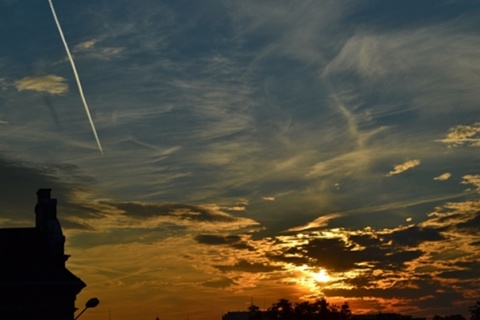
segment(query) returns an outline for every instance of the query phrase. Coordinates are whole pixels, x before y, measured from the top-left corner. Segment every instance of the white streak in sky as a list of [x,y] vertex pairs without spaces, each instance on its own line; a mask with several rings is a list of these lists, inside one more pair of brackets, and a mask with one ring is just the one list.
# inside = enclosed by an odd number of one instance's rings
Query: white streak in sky
[[95,128],[94,122],[93,121],[84,95],[83,90],[73,58],[71,54],[65,38],[58,19],[53,5],[52,0],[49,0],[50,7],[57,26],[62,40],[70,62],[72,67],[73,71],[78,87],[81,98],[88,118],[100,152],[103,154],[103,150]]

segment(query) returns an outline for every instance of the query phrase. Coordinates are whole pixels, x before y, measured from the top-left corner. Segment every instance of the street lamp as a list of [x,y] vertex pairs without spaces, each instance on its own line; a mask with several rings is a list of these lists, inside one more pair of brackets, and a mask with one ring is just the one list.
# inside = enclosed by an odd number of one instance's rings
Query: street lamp
[[87,309],[96,307],[99,303],[99,300],[95,297],[90,299],[86,302],[85,307],[74,319],[75,320],[77,320]]

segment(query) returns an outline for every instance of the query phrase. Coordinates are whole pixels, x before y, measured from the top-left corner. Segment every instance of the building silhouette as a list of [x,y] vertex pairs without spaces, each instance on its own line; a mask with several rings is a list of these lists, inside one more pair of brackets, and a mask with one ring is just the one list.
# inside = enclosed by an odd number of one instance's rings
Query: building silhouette
[[65,264],[69,256],[64,253],[65,238],[56,215],[57,199],[51,199],[50,195],[51,189],[38,189],[37,194],[37,203],[35,207],[36,222],[35,227],[25,228],[10,228],[0,229],[0,319],[11,320],[74,320],[76,295],[87,285],[77,277],[66,268]]
[[[222,320],[249,320],[254,314],[253,312],[247,311],[230,311],[222,315]],[[264,312],[260,311],[261,312],[263,313]]]

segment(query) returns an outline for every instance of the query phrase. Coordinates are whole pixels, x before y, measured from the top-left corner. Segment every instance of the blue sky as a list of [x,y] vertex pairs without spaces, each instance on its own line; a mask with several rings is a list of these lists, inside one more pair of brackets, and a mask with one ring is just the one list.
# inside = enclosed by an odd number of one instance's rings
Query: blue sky
[[49,186],[59,202],[59,215],[72,257],[68,264],[88,285],[79,300],[96,294],[103,303],[90,318],[102,319],[109,308],[119,318],[149,319],[158,314],[164,319],[215,317],[228,310],[245,310],[252,296],[269,304],[282,297],[297,301],[323,295],[333,301],[349,301],[354,312],[393,311],[424,316],[464,313],[479,295],[479,171],[480,121],[478,109],[480,75],[479,4],[474,1],[302,1],[115,1],[54,1],[55,8],[74,59],[104,153],[98,150],[73,74],[47,1],[1,0],[0,5],[0,158],[1,226],[31,226],[36,189]]

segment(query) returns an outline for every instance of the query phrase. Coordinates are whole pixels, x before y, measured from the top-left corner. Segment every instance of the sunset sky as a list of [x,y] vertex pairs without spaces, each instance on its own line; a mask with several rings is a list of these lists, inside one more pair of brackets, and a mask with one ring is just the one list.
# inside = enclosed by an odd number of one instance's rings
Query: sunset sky
[[76,66],[104,154],[99,151],[64,47],[47,0],[0,0],[0,227],[33,227],[37,188],[52,188],[52,197],[58,198],[58,215],[67,238],[68,268],[88,284],[76,300],[78,308],[95,295],[101,304],[81,316],[85,320],[145,320],[162,319],[218,320],[227,311],[246,310],[251,301],[263,308],[283,297],[295,302],[322,297],[333,303],[349,302],[354,313],[393,312],[422,316],[465,314],[480,294],[480,2],[471,0],[400,1],[172,0],[57,0],[53,2]]

